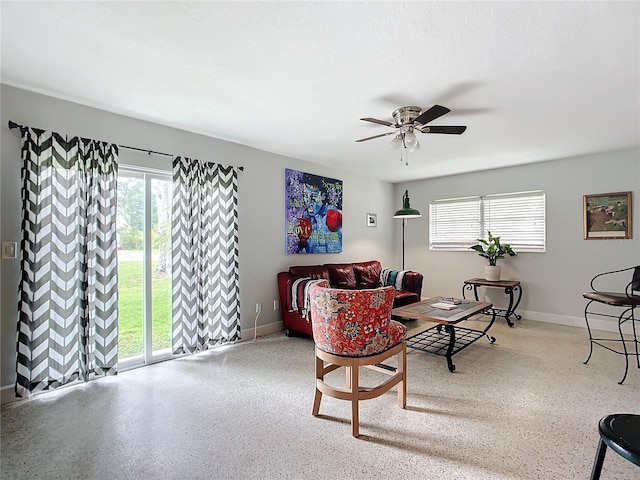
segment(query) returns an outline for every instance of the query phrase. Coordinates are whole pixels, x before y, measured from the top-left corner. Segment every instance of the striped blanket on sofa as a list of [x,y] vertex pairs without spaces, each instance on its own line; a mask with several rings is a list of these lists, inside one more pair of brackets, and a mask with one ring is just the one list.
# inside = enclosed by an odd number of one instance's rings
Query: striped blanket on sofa
[[410,271],[404,270],[394,270],[385,268],[381,272],[380,278],[382,286],[393,286],[397,290],[404,290],[404,282],[405,274]]
[[289,280],[289,287],[287,290],[287,303],[286,307],[289,312],[300,312],[302,316],[308,320],[309,304],[309,300],[308,291],[311,285],[321,282],[327,282],[323,279],[314,279],[307,277],[298,277]]

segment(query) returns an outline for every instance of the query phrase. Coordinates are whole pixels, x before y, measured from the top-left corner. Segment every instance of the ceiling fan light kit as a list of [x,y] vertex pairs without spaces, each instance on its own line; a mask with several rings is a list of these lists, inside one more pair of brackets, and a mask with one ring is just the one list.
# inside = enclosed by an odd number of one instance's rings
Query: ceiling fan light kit
[[396,135],[389,145],[389,147],[395,150],[399,150],[402,148],[404,148],[411,152],[419,150],[420,145],[416,136],[411,130],[406,132],[401,132]]
[[398,151],[400,150],[403,144],[403,140],[401,132],[393,138],[388,147]]
[[403,150],[405,155],[405,164],[408,165],[408,159],[407,152],[413,152],[420,149],[420,144],[415,133],[416,130],[422,133],[445,134],[453,134],[457,135],[461,134],[466,130],[466,126],[426,126],[426,124],[450,112],[448,108],[439,105],[435,105],[427,110],[414,106],[407,106],[396,109],[392,113],[395,123],[383,120],[372,118],[361,118],[360,120],[395,128],[394,131],[381,134],[356,140],[356,142],[361,142],[393,134],[396,134],[389,145],[389,147],[400,151],[401,155],[401,162]]

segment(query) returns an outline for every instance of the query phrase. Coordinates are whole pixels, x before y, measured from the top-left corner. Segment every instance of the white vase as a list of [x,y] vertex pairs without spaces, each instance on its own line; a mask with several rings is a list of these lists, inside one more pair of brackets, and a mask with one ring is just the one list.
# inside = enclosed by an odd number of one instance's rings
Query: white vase
[[500,266],[496,266],[486,265],[485,268],[485,279],[489,281],[499,281],[500,279],[501,271],[501,267]]

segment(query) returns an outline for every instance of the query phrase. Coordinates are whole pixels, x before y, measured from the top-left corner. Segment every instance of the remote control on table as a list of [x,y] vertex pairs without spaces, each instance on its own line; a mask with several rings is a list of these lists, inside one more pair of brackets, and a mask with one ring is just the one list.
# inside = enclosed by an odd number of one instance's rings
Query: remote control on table
[[457,305],[461,303],[461,300],[453,298],[454,297],[441,297],[441,302],[450,304]]

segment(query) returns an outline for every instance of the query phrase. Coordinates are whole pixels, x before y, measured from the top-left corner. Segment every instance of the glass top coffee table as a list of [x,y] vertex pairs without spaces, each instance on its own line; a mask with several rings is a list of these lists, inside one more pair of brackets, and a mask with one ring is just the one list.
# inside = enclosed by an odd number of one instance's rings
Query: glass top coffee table
[[[434,307],[433,305],[442,302],[442,297],[433,297],[419,302],[396,308],[392,310],[392,318],[397,320],[408,319],[436,323],[436,325],[406,339],[407,346],[414,349],[446,357],[448,367],[451,372],[456,371],[451,357],[484,336],[486,336],[492,345],[497,339],[487,333],[495,321],[496,313],[491,303],[463,300],[451,310],[445,310]],[[462,322],[487,311],[492,317],[487,327],[482,330],[466,328],[456,325]]]

